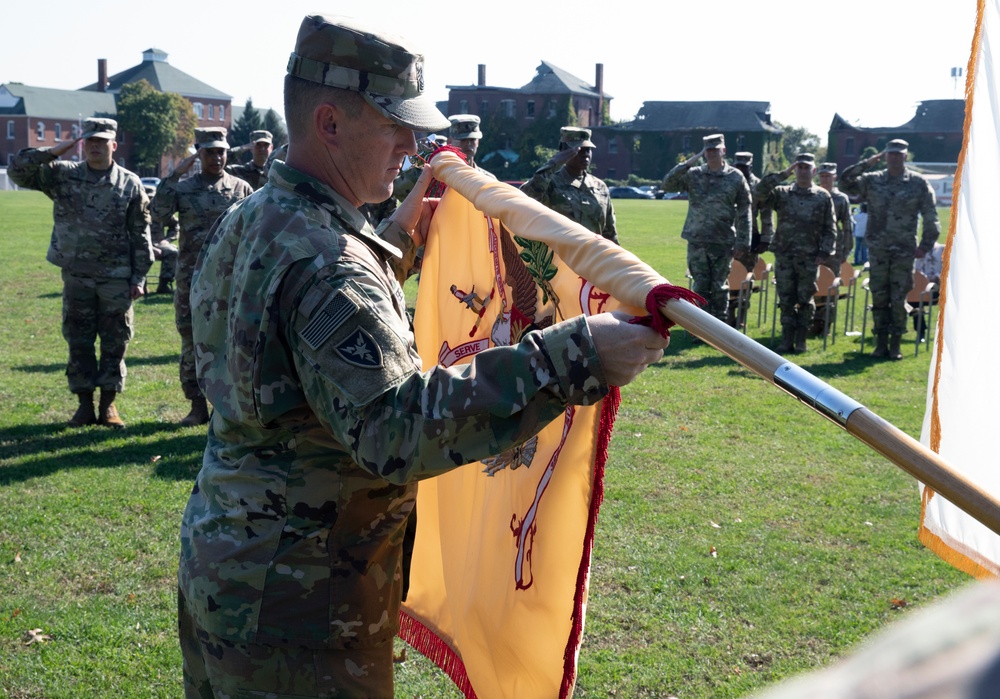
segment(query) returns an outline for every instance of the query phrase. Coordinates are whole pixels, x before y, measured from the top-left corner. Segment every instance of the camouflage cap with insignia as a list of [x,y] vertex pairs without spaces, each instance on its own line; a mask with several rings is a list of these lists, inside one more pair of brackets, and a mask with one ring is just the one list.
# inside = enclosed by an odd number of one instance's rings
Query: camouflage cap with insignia
[[481,121],[479,116],[470,114],[450,115],[448,118],[451,123],[450,137],[457,140],[472,138],[481,139],[483,135],[480,129],[480,125]]
[[83,128],[83,132],[81,138],[85,139],[90,138],[94,138],[115,139],[118,125],[116,120],[108,118],[91,118],[84,121]]
[[725,148],[724,134],[711,134],[703,137],[703,149]]
[[287,68],[288,74],[312,82],[360,93],[371,106],[399,125],[415,130],[432,132],[449,128],[450,122],[436,107],[434,101],[425,92],[423,69],[424,56],[413,49],[404,39],[387,34],[347,18],[310,15],[303,19]]
[[250,140],[253,143],[264,142],[273,143],[273,136],[271,132],[266,130],[256,130],[251,133]]
[[592,133],[590,129],[579,127],[566,126],[560,128],[560,143],[566,143],[568,147],[574,148],[576,147],[595,148],[595,144],[590,140]]
[[221,148],[228,149],[229,145],[226,139],[227,135],[227,130],[223,127],[213,127],[209,128],[195,128],[195,145],[197,149],[214,148]]
[[798,153],[795,158],[795,164],[803,163],[811,166],[815,166],[815,158],[814,154],[810,153]]
[[885,151],[891,153],[893,152],[908,153],[908,142],[901,139],[895,139],[890,141],[886,146]]
[[748,165],[752,164],[753,160],[753,153],[744,151],[742,152],[738,152],[734,154],[734,164],[743,164]]
[[820,174],[824,173],[837,174],[837,164],[833,162],[825,162],[820,165],[818,169]]

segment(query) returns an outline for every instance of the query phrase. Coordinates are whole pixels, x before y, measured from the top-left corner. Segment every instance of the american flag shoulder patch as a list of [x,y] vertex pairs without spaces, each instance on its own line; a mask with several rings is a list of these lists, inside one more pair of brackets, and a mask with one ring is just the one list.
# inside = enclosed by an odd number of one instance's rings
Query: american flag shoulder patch
[[336,292],[328,301],[323,304],[299,334],[302,339],[311,349],[315,350],[322,346],[333,334],[339,328],[359,310],[359,306],[353,301],[341,290]]

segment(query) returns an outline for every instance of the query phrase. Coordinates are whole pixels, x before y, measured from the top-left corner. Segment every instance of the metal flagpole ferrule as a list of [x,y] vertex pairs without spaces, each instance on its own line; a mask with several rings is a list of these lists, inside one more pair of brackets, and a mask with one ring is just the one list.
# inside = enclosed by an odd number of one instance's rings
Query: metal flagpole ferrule
[[845,428],[850,415],[856,410],[864,406],[793,363],[789,362],[778,367],[773,377],[774,384],[840,426]]

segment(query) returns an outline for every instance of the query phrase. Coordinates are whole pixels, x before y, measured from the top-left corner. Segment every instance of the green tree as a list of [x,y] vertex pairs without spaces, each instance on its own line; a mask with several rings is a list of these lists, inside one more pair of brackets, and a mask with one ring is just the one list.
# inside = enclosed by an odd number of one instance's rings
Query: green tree
[[277,148],[285,144],[288,140],[287,131],[285,127],[284,120],[272,109],[268,109],[264,116],[264,124],[263,128],[271,132],[273,139],[273,147]]
[[188,147],[194,143],[194,132],[197,122],[197,118],[194,112],[192,104],[186,99],[177,93],[166,93],[170,99],[178,117],[178,122],[173,142],[167,149],[166,154],[174,158],[182,158],[186,156]]
[[[806,128],[780,124],[776,122],[779,128],[783,129],[782,152],[786,163],[792,162],[797,154],[804,152],[810,152],[817,156],[817,162],[821,160],[819,151],[821,144],[820,137],[810,132]],[[825,149],[822,154],[825,155]]]
[[132,140],[130,167],[134,169],[158,169],[161,157],[174,143],[180,118],[173,98],[157,90],[145,79],[122,86],[117,102],[117,115],[120,128],[131,136]]
[[228,135],[228,142],[234,147],[247,144],[250,140],[250,136],[253,131],[263,129],[265,124],[259,112],[253,105],[252,98],[248,98],[242,115],[232,125]]

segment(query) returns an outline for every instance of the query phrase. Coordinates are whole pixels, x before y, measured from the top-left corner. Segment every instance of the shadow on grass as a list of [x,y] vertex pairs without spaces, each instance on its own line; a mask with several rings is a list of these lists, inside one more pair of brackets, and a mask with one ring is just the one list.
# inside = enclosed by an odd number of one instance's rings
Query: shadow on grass
[[168,423],[133,423],[125,430],[113,430],[98,426],[76,429],[61,424],[20,426],[5,430],[5,438],[0,450],[0,487],[74,468],[115,468],[125,464],[146,464],[155,462],[154,476],[168,480],[192,480],[199,470],[206,439],[205,432]]
[[[180,352],[156,356],[138,356],[132,357],[126,356],[126,367],[175,365],[179,362],[180,356]],[[65,373],[66,369],[66,363],[61,363],[57,364],[45,364],[13,366],[10,370],[26,373],[51,373],[56,372]]]

